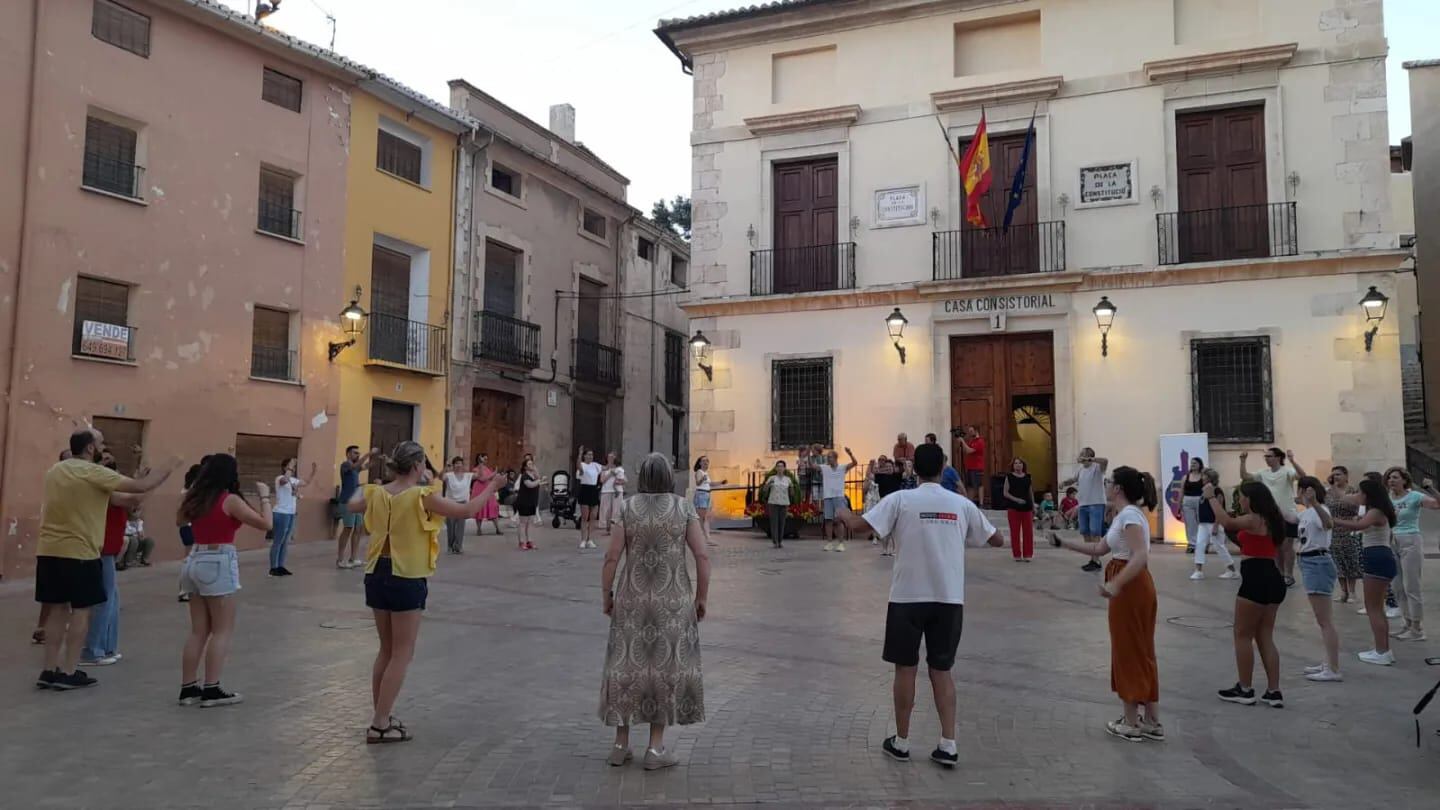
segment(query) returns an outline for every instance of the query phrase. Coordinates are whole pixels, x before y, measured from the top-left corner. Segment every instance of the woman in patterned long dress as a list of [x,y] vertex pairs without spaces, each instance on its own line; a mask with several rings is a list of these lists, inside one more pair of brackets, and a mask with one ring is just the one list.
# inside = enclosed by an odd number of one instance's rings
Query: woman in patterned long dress
[[[613,525],[602,571],[603,612],[612,619],[602,679],[599,719],[616,729],[615,741],[608,762],[618,767],[633,758],[629,746],[630,725],[649,723],[649,744],[643,759],[645,769],[652,770],[678,764],[675,755],[662,747],[665,726],[693,724],[705,720],[697,623],[705,617],[710,570],[701,524],[693,505],[675,493],[670,461],[663,455],[652,452],[639,466],[638,493],[625,502],[618,522]],[[687,547],[695,560],[696,577],[693,594],[685,554]],[[616,583],[616,571],[623,555],[625,564]]]
[[[1361,564],[1361,539],[1359,533],[1340,530],[1338,526],[1333,532],[1331,551],[1337,570],[1341,593],[1339,601],[1343,603],[1359,600],[1359,583],[1363,576]],[[1329,486],[1326,492],[1325,506],[1332,516],[1353,521],[1358,515],[1358,490],[1349,484],[1347,467],[1337,466],[1332,469],[1328,480]]]

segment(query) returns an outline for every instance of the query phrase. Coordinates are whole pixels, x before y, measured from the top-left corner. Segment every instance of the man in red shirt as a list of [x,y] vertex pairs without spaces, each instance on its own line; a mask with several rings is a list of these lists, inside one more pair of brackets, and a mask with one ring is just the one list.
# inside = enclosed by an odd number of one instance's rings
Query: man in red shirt
[[962,435],[957,439],[963,458],[963,482],[968,496],[978,505],[983,503],[982,496],[986,465],[985,460],[986,443],[974,425],[966,425]]
[[[81,655],[81,663],[88,666],[107,666],[118,662],[121,658],[118,646],[119,601],[116,580],[116,562],[124,547],[128,508],[141,502],[140,496],[113,492],[106,512],[104,536],[101,551],[102,574],[107,601],[94,608]],[[100,464],[111,470],[117,470],[116,459],[106,450]]]

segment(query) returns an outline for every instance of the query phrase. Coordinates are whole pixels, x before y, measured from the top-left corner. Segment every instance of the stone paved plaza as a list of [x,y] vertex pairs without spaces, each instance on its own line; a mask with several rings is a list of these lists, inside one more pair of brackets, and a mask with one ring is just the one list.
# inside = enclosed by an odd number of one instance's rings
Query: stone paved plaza
[[[966,628],[955,673],[960,694],[960,767],[949,773],[924,760],[901,766],[880,755],[880,742],[893,731],[888,667],[878,660],[890,563],[864,543],[827,555],[816,541],[795,541],[779,552],[751,533],[717,534],[709,617],[701,626],[708,721],[671,733],[683,764],[659,773],[604,764],[611,733],[595,719],[607,624],[599,609],[600,552],[576,553],[573,532],[546,528],[537,535],[539,551],[519,554],[509,538],[469,538],[466,556],[442,556],[413,668],[396,710],[417,737],[406,745],[366,746],[369,670],[376,644],[358,573],[333,569],[330,544],[302,543],[291,556],[292,579],[267,579],[264,551],[244,553],[237,635],[225,681],[247,699],[241,706],[205,710],[176,706],[180,646],[188,622],[174,595],[175,563],[121,572],[123,662],[94,671],[99,687],[63,695],[34,689],[41,653],[27,642],[35,614],[27,581],[0,585],[5,653],[0,659],[0,693],[9,723],[0,741],[0,808],[387,808],[737,804],[825,807],[1034,807],[1433,808],[1440,805],[1440,707],[1433,709],[1419,750],[1408,710],[1440,674],[1420,659],[1440,652],[1440,641],[1397,645],[1400,665],[1384,670],[1355,663],[1352,654],[1368,636],[1363,617],[1340,610],[1347,682],[1312,685],[1298,671],[1317,658],[1319,642],[1307,604],[1293,596],[1283,607],[1279,634],[1287,708],[1221,704],[1213,692],[1235,681],[1229,629],[1235,582],[1186,580],[1188,561],[1174,549],[1158,552],[1153,564],[1161,595],[1158,645],[1168,742],[1132,744],[1107,736],[1102,725],[1119,712],[1109,688],[1104,604],[1077,556],[1045,547],[1032,565],[1013,564],[1006,549],[971,551]],[[938,728],[923,678],[913,745],[928,753]]]

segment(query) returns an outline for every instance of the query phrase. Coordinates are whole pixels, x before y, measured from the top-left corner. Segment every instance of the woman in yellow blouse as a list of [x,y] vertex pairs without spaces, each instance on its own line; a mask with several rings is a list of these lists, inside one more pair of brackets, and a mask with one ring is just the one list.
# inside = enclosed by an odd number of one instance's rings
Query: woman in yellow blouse
[[404,726],[390,714],[411,662],[428,591],[428,578],[435,573],[439,547],[438,536],[446,518],[461,518],[473,514],[500,488],[509,482],[505,475],[497,475],[468,502],[455,502],[444,498],[443,483],[428,479],[426,455],[418,442],[403,442],[397,446],[390,461],[396,476],[387,484],[370,483],[359,489],[346,505],[349,512],[364,513],[365,526],[371,538],[367,552],[365,586],[367,606],[373,610],[380,646],[372,673],[373,720],[367,732],[367,743],[405,742],[412,738]]

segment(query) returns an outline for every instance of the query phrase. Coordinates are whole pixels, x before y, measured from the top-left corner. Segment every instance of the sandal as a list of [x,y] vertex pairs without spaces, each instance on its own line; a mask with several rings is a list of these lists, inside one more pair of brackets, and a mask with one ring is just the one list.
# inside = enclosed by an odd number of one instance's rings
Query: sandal
[[372,725],[367,729],[366,744],[380,744],[406,742],[413,739],[404,725],[392,716],[389,720],[388,726],[382,729]]

